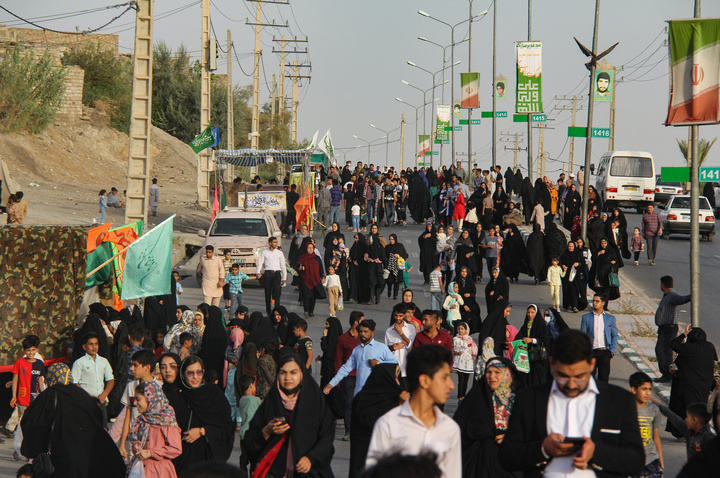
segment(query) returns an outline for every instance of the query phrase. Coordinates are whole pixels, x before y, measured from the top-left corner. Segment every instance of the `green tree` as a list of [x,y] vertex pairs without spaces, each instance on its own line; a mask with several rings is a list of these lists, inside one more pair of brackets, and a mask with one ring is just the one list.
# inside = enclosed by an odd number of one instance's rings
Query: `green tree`
[[[710,150],[717,140],[717,137],[711,141],[704,139],[700,139],[698,144],[699,158],[699,166],[701,166],[707,157]],[[677,140],[680,149],[682,154],[686,161],[686,165],[690,166],[692,162],[688,160],[689,154],[689,145],[687,140]]]
[[129,59],[117,56],[113,51],[102,47],[100,43],[94,44],[90,43],[72,50],[63,56],[62,61],[63,65],[75,65],[80,67],[85,71],[83,90],[83,104],[106,111],[110,117],[111,125],[120,131],[128,132],[129,128],[132,93],[132,64]]
[[52,122],[61,104],[65,90],[64,73],[61,69],[53,67],[53,61],[47,50],[41,59],[36,59],[32,49],[28,50],[17,46],[7,50],[0,66],[0,131],[10,132],[15,131],[24,131],[35,133],[42,131]]

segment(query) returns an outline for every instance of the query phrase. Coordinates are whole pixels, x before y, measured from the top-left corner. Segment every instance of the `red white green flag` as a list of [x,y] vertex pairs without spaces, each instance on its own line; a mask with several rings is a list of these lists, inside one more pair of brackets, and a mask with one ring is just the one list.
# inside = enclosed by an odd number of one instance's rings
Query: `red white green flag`
[[720,122],[720,19],[691,19],[669,21],[670,77],[670,99],[666,125],[715,124]]
[[480,73],[460,73],[461,85],[461,108],[479,108],[480,106],[479,93]]

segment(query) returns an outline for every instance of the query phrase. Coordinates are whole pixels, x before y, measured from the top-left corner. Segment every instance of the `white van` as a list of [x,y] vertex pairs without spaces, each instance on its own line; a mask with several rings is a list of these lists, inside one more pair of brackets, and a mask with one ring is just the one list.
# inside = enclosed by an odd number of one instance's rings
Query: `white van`
[[650,153],[638,151],[612,151],[603,154],[596,172],[596,187],[602,199],[604,209],[608,211],[617,206],[636,208],[638,212],[642,212],[647,206],[654,204],[655,178],[655,171],[653,158]]

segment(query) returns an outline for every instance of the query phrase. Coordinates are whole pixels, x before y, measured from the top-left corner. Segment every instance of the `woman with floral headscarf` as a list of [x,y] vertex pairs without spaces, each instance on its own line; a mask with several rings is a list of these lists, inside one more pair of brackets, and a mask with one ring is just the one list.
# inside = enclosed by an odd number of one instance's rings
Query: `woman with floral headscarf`
[[494,478],[508,478],[516,476],[504,470],[498,460],[498,450],[504,438],[515,401],[515,395],[519,381],[516,378],[517,372],[511,361],[503,357],[492,357],[486,364],[484,377],[474,386],[460,403],[454,417],[461,430],[463,465],[462,463],[463,477]]
[[190,355],[196,355],[201,342],[202,337],[200,332],[194,324],[194,317],[196,313],[194,313],[190,310],[185,310],[182,314],[180,322],[174,325],[170,331],[165,337],[163,346],[167,352],[178,354],[181,347],[179,338],[182,333],[187,332],[193,336],[193,343],[190,349]]
[[140,413],[131,425],[129,438],[132,445],[134,459],[142,462],[145,478],[171,478],[177,476],[175,468],[170,460],[180,455],[182,451],[181,431],[176,418],[175,413],[161,387],[157,382],[152,381],[139,384],[135,390],[135,406]]

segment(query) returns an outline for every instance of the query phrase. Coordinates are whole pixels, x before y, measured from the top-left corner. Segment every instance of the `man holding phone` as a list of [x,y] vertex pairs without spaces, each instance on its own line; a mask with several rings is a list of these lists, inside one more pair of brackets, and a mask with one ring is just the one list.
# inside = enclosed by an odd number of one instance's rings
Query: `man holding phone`
[[595,364],[592,341],[588,335],[577,330],[567,330],[557,337],[550,362],[554,377],[553,381],[518,392],[509,422],[509,427],[499,451],[500,464],[508,471],[523,471],[525,477],[563,478],[568,477],[603,477],[637,475],[643,469],[645,461],[633,395],[619,387],[596,381],[592,375]]

